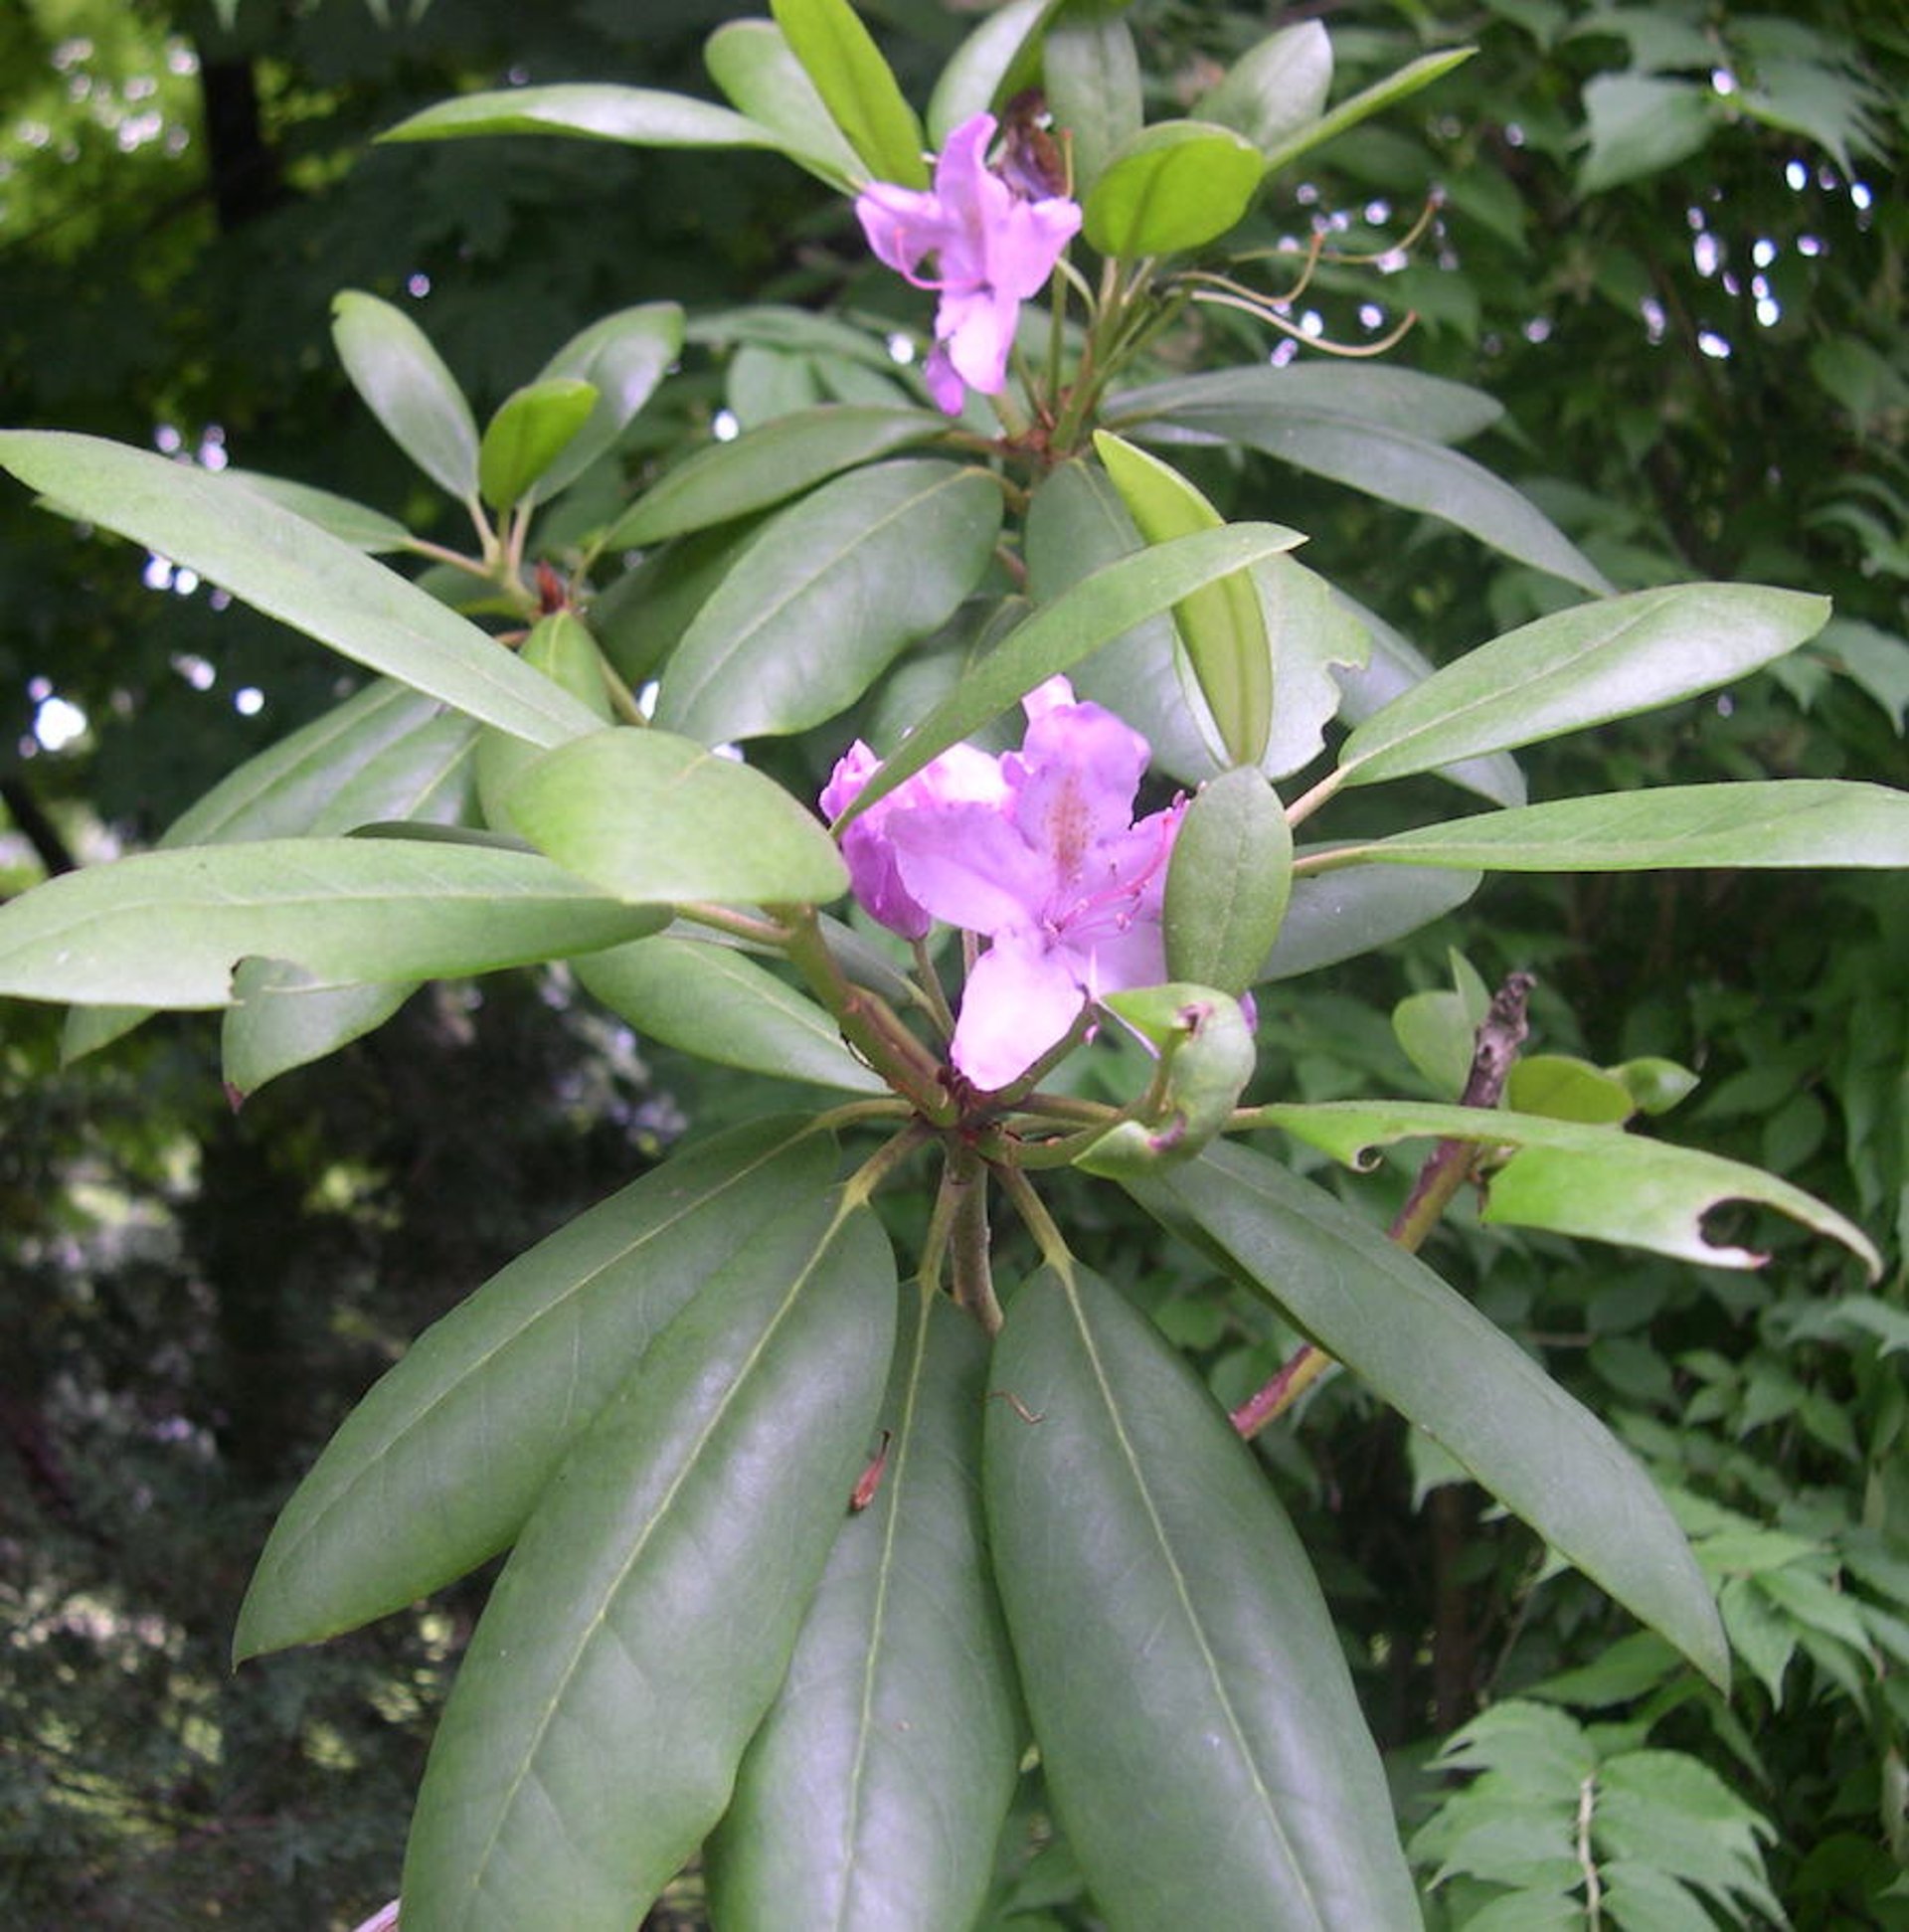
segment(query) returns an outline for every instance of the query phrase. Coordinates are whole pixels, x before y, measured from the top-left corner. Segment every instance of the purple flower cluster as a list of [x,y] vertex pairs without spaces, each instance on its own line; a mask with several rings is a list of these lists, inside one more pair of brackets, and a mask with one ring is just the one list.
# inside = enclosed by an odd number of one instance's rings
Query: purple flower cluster
[[[960,411],[965,387],[990,395],[1003,391],[1020,302],[1038,293],[1083,220],[1080,206],[1063,196],[1029,197],[988,167],[986,157],[997,127],[993,116],[979,113],[952,131],[936,164],[933,191],[911,190],[892,183],[872,183],[856,200],[855,209],[874,255],[919,287],[940,291],[935,345],[923,371],[934,399],[950,415]],[[928,277],[920,266],[930,255],[936,256],[936,273]]]
[[[843,850],[857,899],[876,920],[905,937],[921,939],[937,918],[989,939],[964,988],[950,1057],[958,1071],[984,1092],[1008,1085],[1069,1034],[1087,1006],[1107,992],[1159,983],[1166,975],[1161,911],[1166,866],[1184,807],[1180,802],[1133,822],[1132,803],[1150,755],[1146,740],[1098,704],[1076,701],[1068,680],[1057,675],[1023,701],[1028,723],[1021,751],[995,758],[963,745],[946,752],[855,820],[844,833]],[[838,763],[820,805],[833,818],[859,795],[880,764],[859,740]]]

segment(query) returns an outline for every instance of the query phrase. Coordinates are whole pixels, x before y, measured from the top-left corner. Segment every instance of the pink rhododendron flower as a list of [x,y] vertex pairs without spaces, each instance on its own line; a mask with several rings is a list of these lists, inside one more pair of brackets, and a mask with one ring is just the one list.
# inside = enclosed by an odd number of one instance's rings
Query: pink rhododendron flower
[[[1002,392],[1020,302],[1038,293],[1083,220],[1080,206],[1061,195],[1029,199],[988,167],[985,156],[997,128],[993,115],[975,114],[951,132],[936,165],[933,191],[912,190],[890,183],[872,183],[856,200],[855,209],[875,256],[919,287],[940,290],[935,346],[923,370],[931,393],[944,412],[958,413],[965,385],[988,395]],[[920,265],[930,254],[937,258],[934,276],[923,275]]]
[[[989,938],[967,981],[950,1054],[955,1067],[982,1091],[1006,1086],[1067,1035],[1087,1005],[1106,992],[1159,983],[1166,975],[1160,913],[1166,866],[1183,809],[1180,802],[1133,822],[1132,802],[1150,754],[1146,740],[1097,704],[1076,701],[1067,679],[1055,676],[1025,699],[1028,726],[1021,751],[994,760],[965,746],[945,754],[858,819],[845,835],[844,847],[857,897],[873,916],[896,931],[918,939],[936,918]],[[840,763],[822,803],[837,812],[864,788],[877,763],[859,742]]]

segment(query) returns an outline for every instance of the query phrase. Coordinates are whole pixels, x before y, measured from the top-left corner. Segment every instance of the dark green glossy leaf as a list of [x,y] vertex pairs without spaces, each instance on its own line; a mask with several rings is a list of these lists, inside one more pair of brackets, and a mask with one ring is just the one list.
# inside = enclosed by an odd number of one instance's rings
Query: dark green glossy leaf
[[423,331],[401,310],[375,296],[346,289],[333,297],[333,342],[351,382],[378,421],[414,463],[448,493],[461,500],[473,497],[477,491],[478,436],[471,410],[456,382]]
[[[533,1510],[473,1637],[433,1749],[414,1820],[403,1884],[406,1932],[627,1931],[722,1815],[744,1750],[778,1690],[870,1441],[892,1353],[896,1296],[892,1260],[873,1216],[824,1197],[783,1217],[703,1284],[571,1450]],[[783,1245],[799,1225],[808,1253],[796,1262]]]
[[1202,248],[1236,226],[1249,207],[1265,173],[1264,157],[1252,141],[1228,128],[1189,119],[1152,124],[1120,145],[1108,160],[1085,199],[1083,232],[1088,243],[1104,255],[1129,260]]
[[1190,592],[1301,541],[1298,534],[1275,525],[1241,523],[1178,538],[1118,560],[1094,572],[1022,622],[932,712],[884,764],[849,810],[855,816],[942,752],[991,721],[1049,676],[1066,671],[1111,638],[1182,601]]
[[532,764],[507,793],[506,810],[523,834],[566,866],[627,901],[655,904],[697,900],[827,903],[847,890],[847,873],[836,847],[813,816],[769,778],[686,738],[655,730],[611,729],[578,741]]
[[577,379],[587,382],[598,392],[596,405],[577,436],[543,471],[529,493],[531,502],[543,501],[560,490],[612,447],[676,359],[683,344],[684,316],[679,304],[655,301],[614,312],[584,329],[553,356],[541,372],[540,380]]
[[846,189],[865,173],[853,147],[849,144],[780,27],[773,20],[743,19],[729,21],[710,36],[704,51],[706,71],[735,108],[779,135],[786,153],[836,189]]
[[1481,881],[1477,872],[1363,867],[1296,878],[1279,938],[1256,976],[1257,982],[1293,978],[1376,950],[1439,919],[1471,898]]
[[989,1353],[979,1330],[944,1298],[905,1287],[901,1330],[881,1420],[887,1449],[872,1501],[844,1522],[802,1629],[786,1682],[744,1759],[735,1799],[705,1855],[714,1916],[734,1932],[779,1932],[795,1925],[858,1932],[964,1927],[973,1923],[992,1874],[995,1844],[1012,1794],[1023,1735],[1013,1666],[988,1570],[979,1493],[980,1442]]
[[512,507],[540,480],[580,434],[600,400],[594,385],[574,377],[544,378],[511,394],[484,430],[478,452],[478,487],[483,500],[500,513]]
[[1517,1150],[1491,1173],[1482,1219],[1488,1224],[1528,1226],[1650,1249],[1704,1266],[1757,1267],[1768,1257],[1711,1243],[1703,1234],[1702,1216],[1726,1201],[1749,1201],[1775,1209],[1849,1248],[1874,1279],[1882,1267],[1875,1249],[1861,1230],[1817,1198],[1759,1169],[1701,1151],[1575,1120],[1404,1101],[1277,1105],[1258,1111],[1259,1123],[1280,1128],[1357,1167],[1369,1147],[1419,1136],[1459,1139]]
[[1359,724],[1340,749],[1339,768],[1348,783],[1362,784],[1414,774],[1483,754],[1507,750],[1653,708],[1718,686],[1788,652],[1820,629],[1831,610],[1827,599],[1758,586],[1701,584],[1658,588],[1587,604],[1535,620],[1478,647],[1408,690]]
[[1167,965],[1172,977],[1214,986],[1238,995],[1254,982],[1278,935],[1292,890],[1293,836],[1276,792],[1257,769],[1242,766],[1211,782],[1191,800],[1174,841],[1165,887],[1163,917]]
[[438,1588],[510,1545],[563,1456],[670,1319],[746,1243],[764,1268],[793,1272],[813,1243],[805,1218],[832,1175],[836,1153],[826,1137],[801,1135],[796,1119],[758,1121],[668,1160],[513,1261],[419,1338],[346,1419],[278,1517],[242,1608],[234,1650],[240,1659],[356,1627]]
[[227,1005],[234,966],[247,956],[293,962],[323,982],[395,981],[481,972],[592,950],[654,931],[658,916],[604,897],[535,854],[402,839],[307,837],[152,852],[59,876],[0,907],[0,993],[36,999],[190,1008]]
[[1672,1516],[1641,1468],[1593,1416],[1555,1384],[1525,1352],[1425,1266],[1336,1199],[1256,1151],[1223,1144],[1182,1165],[1124,1182],[1141,1204],[1246,1285],[1261,1292],[1298,1326],[1453,1455],[1477,1480],[1567,1558],[1722,1685],[1728,1679],[1728,1652],[1709,1590]]
[[920,410],[826,405],[785,415],[731,440],[701,449],[657,480],[613,526],[606,541],[609,547],[645,545],[728,521],[787,499],[838,473],[947,433],[946,418]]
[[642,146],[679,147],[781,147],[781,136],[741,114],[694,97],[654,89],[607,84],[564,84],[475,92],[443,101],[407,118],[378,137],[386,141],[430,140],[509,134],[566,134]]
[[985,471],[933,458],[884,463],[837,477],[774,518],[694,619],[665,671],[655,713],[659,725],[709,743],[800,730],[830,718],[854,701],[909,642],[937,628],[974,586],[991,560],[1004,506],[997,482]]
[[846,1049],[835,1023],[824,1010],[739,951],[721,945],[663,935],[583,957],[573,964],[578,979],[592,994],[643,1034],[717,1064],[863,1094],[886,1094],[886,1083]]
[[1143,117],[1142,85],[1132,33],[1123,17],[1124,0],[1065,0],[1050,20],[1043,42],[1043,74],[1046,97],[1057,135],[1070,141],[1076,196],[1091,190],[1115,152],[1140,131]]
[[1218,85],[1196,101],[1200,119],[1234,128],[1270,153],[1322,114],[1333,74],[1333,56],[1327,30],[1315,20],[1281,30],[1258,43],[1235,61]]
[[883,55],[847,0],[770,0],[773,17],[839,128],[874,179],[925,189],[930,177],[923,153],[926,142],[921,123],[902,92]]
[[60,433],[0,432],[0,464],[59,505],[192,569],[247,603],[364,664],[536,745],[554,745],[593,727],[591,717],[547,680],[529,672],[487,634],[409,582],[240,481],[101,439]]
[[1630,793],[1598,794],[1488,812],[1408,831],[1368,844],[1341,847],[1320,859],[1320,869],[1361,862],[1531,872],[1647,870],[1715,867],[1772,868],[1909,868],[1909,792],[1855,782],[1794,780],[1665,787]]
[[989,1380],[1007,1399],[988,1405],[985,1453],[986,1511],[1000,1589],[1049,1792],[1108,1925],[1121,1932],[1170,1927],[1333,1928],[1333,1932],[1391,1932],[1420,1923],[1413,1886],[1394,1833],[1383,1771],[1360,1713],[1333,1624],[1300,1543],[1256,1462],[1204,1388],[1155,1327],[1099,1279],[1042,1272],[1012,1300]]
[[1009,76],[1021,62],[1043,22],[1054,11],[1060,0],[1011,0],[982,18],[944,67],[928,105],[927,118],[929,137],[939,149],[953,129],[976,114],[992,109],[1001,96]]

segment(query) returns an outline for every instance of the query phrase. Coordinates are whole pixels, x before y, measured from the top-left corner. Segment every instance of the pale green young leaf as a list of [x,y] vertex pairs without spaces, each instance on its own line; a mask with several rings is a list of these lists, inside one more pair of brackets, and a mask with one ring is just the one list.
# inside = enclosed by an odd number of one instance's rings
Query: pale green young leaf
[[1239,56],[1218,84],[1196,101],[1199,118],[1233,127],[1269,154],[1322,114],[1333,75],[1333,57],[1328,33],[1318,21],[1306,21],[1272,34]]
[[847,0],[771,0],[771,11],[794,55],[871,178],[917,189],[928,187],[924,131],[879,48]]
[[1439,80],[1469,59],[1477,50],[1464,46],[1422,56],[1385,79],[1351,96],[1266,150],[1268,172],[1288,165],[1291,161]]
[[511,134],[564,134],[640,146],[703,148],[782,148],[782,138],[773,130],[718,104],[673,92],[609,84],[560,84],[474,92],[439,102],[411,116],[379,136],[382,141],[432,140]]
[[838,191],[847,190],[866,171],[776,21],[737,18],[716,29],[704,46],[704,63],[711,78],[736,109],[779,135],[789,156]]
[[478,490],[485,502],[499,512],[510,510],[539,481],[581,433],[600,400],[594,385],[574,377],[546,378],[512,392],[484,430],[478,452]]
[[587,382],[597,391],[597,402],[579,432],[543,469],[529,492],[529,501],[542,502],[574,480],[585,468],[611,449],[678,356],[683,343],[684,317],[679,304],[664,301],[641,304],[617,311],[588,326],[557,351],[540,371],[540,382],[572,379]]
[[1252,141],[1228,128],[1189,119],[1152,123],[1120,145],[1108,158],[1085,199],[1083,233],[1088,244],[1104,255],[1128,261],[1198,249],[1226,234],[1245,214],[1265,174],[1264,158]]

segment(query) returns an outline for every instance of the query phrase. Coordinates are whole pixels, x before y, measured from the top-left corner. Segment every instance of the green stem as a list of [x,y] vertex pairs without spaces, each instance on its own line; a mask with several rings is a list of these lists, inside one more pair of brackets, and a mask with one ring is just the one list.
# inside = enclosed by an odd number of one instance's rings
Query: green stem
[[992,1283],[987,1198],[987,1169],[969,1147],[959,1147],[951,1154],[944,1187],[953,1192],[951,1256],[954,1300],[973,1316],[989,1337],[999,1332],[1003,1317]]
[[952,1038],[956,1021],[925,939],[917,939],[911,943],[917,969],[917,980],[926,1007],[943,1038]]
[[1070,1283],[1073,1279],[1073,1256],[1060,1230],[1029,1180],[1012,1165],[1001,1164],[994,1167],[994,1172],[1040,1251],[1044,1262]]
[[921,1121],[911,1121],[871,1155],[843,1185],[842,1210],[844,1214],[867,1203],[884,1181],[930,1138],[930,1131]]

